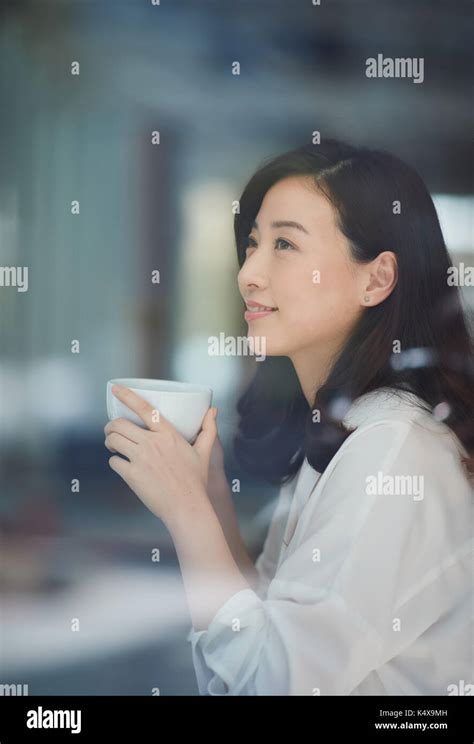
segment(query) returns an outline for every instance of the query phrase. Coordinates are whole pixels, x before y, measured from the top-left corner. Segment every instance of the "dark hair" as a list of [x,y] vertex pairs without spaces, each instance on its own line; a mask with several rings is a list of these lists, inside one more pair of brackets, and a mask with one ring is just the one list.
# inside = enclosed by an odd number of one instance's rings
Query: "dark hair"
[[[449,415],[444,420],[467,450],[470,458],[461,458],[470,473],[474,470],[474,382],[473,346],[464,315],[459,288],[448,283],[448,270],[451,264],[432,199],[422,179],[414,169],[389,153],[330,140],[320,145],[305,145],[264,162],[244,188],[234,226],[239,266],[245,262],[245,252],[252,223],[269,188],[282,179],[293,176],[312,177],[316,189],[329,199],[336,211],[339,228],[348,240],[353,261],[370,262],[383,250],[393,250],[398,262],[398,281],[389,296],[376,306],[364,308],[359,320],[316,395],[320,420],[316,426],[292,364],[288,357],[269,357],[257,363],[257,370],[248,388],[238,401],[239,426],[234,441],[234,452],[239,462],[247,471],[274,484],[280,484],[290,479],[299,468],[305,456],[313,468],[322,473],[343,442],[353,431],[343,427],[340,401],[349,401],[381,387],[410,391],[425,401],[427,411],[441,403],[447,403]],[[400,340],[402,353],[393,354],[394,339]],[[394,201],[402,202],[400,213],[394,213]]]

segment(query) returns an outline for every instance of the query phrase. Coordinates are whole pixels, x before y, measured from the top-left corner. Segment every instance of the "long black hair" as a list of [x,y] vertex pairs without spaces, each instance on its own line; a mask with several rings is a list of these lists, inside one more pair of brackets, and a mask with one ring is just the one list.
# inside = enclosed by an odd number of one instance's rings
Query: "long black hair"
[[[311,177],[317,190],[329,199],[336,211],[339,228],[349,241],[352,259],[357,262],[370,262],[383,250],[394,251],[398,265],[398,280],[390,295],[376,306],[366,307],[332,367],[311,408],[304,396],[292,362],[284,356],[267,357],[258,363],[256,374],[238,402],[239,425],[234,441],[234,452],[241,465],[249,472],[274,484],[281,484],[290,479],[299,468],[305,456],[314,469],[322,473],[352,430],[344,427],[342,421],[347,404],[363,394],[388,386],[396,391],[408,390],[421,398],[427,411],[442,403],[449,414],[443,419],[467,450],[469,458],[461,458],[470,473],[474,468],[474,362],[473,347],[458,287],[448,281],[451,263],[432,198],[416,170],[388,152],[352,146],[333,139],[318,145],[307,144],[264,162],[244,188],[234,222],[234,228],[239,266],[243,265],[250,231],[266,192],[278,181],[291,176]],[[400,341],[401,353],[393,353],[394,340]],[[314,423],[313,409],[319,410],[320,421]]]

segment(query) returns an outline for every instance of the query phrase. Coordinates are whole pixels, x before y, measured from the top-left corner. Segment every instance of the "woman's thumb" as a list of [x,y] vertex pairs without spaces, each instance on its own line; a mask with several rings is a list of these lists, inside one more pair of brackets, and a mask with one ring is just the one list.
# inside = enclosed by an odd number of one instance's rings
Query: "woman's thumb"
[[217,433],[217,426],[216,422],[217,410],[216,406],[208,409],[202,424],[202,429],[197,438],[194,444],[195,449],[203,460],[206,466],[208,466],[212,449]]

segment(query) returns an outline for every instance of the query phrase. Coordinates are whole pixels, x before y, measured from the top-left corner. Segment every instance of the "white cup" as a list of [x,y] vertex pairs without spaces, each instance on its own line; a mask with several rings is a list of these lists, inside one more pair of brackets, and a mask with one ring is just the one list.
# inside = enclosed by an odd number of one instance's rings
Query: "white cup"
[[120,417],[124,417],[143,428],[147,428],[142,420],[113,394],[111,389],[114,384],[131,389],[155,408],[164,416],[189,443],[193,443],[201,429],[203,419],[212,402],[212,389],[201,385],[167,380],[163,380],[136,378],[116,378],[108,381],[106,394],[107,404],[107,413],[110,420]]

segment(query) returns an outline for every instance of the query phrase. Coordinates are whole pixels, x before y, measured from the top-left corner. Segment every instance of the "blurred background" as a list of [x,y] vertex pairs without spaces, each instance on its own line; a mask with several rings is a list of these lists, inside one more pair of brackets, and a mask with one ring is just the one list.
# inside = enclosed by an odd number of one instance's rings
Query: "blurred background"
[[[0,265],[29,267],[29,291],[0,287],[1,551],[0,684],[27,684],[29,694],[150,695],[155,687],[164,695],[196,695],[197,689],[187,636],[190,620],[176,555],[167,531],[109,467],[104,441],[106,380],[115,377],[154,377],[202,383],[213,387],[229,479],[241,478],[241,491],[234,495],[242,532],[253,558],[260,552],[277,495],[274,489],[245,475],[233,459],[230,444],[236,423],[235,403],[255,369],[255,357],[208,356],[209,336],[245,336],[246,330],[236,278],[238,270],[232,230],[232,208],[248,178],[264,159],[311,140],[313,131],[394,152],[418,168],[433,195],[454,264],[472,265],[472,15],[469,2],[326,0],[315,6],[310,0],[160,0],[3,0],[0,4]],[[380,53],[393,57],[424,57],[424,81],[366,78],[365,60]],[[469,313],[474,307],[473,287],[460,288]],[[152,271],[160,271],[160,283],[152,283]],[[240,62],[240,76],[231,73],[235,61]],[[80,620],[80,632],[72,630],[74,618]]]

